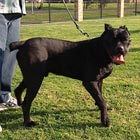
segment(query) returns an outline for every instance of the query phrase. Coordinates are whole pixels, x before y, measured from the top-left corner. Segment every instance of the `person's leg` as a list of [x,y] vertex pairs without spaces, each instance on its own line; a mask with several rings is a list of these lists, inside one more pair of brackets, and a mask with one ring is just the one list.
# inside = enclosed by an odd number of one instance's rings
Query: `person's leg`
[[7,26],[7,22],[5,18],[1,13],[0,16],[0,88],[1,86],[1,79],[2,67],[4,55],[4,52],[6,48],[7,33],[7,28],[8,30]]
[[[4,52],[6,47],[7,33],[8,28],[7,25],[7,21],[4,16],[5,15],[0,14],[0,90],[1,88],[1,83],[2,71],[2,67],[4,56]],[[1,97],[0,95],[0,102],[3,102]],[[1,91],[0,94],[1,95]]]
[[4,58],[2,68],[2,74],[1,78],[2,76],[1,81],[2,79],[1,84],[1,92],[0,90],[1,97],[3,101],[3,102],[7,103],[11,106],[15,106],[17,103],[17,102],[11,95],[11,82],[14,70],[16,64],[16,60],[15,55],[16,57],[16,52],[12,52],[11,55],[8,49],[6,49],[4,53]]
[[8,28],[7,37],[6,48],[4,52],[4,57],[2,66],[1,83],[1,89],[0,93],[3,100],[3,102],[10,103],[11,106],[14,106],[16,104],[16,100],[13,100],[15,99],[11,97],[11,82],[13,74],[16,64],[16,51],[10,52],[9,48],[9,44],[12,42],[17,41],[19,40],[20,28],[20,20],[19,18],[12,20],[12,14],[10,18],[7,18],[7,20],[9,20],[7,24]]
[[[0,14],[0,90],[1,88],[1,82],[2,68],[3,61],[5,48],[6,48],[7,33],[8,28],[7,25],[7,21],[4,16],[5,15]],[[6,107],[4,107],[6,106],[2,104],[3,102],[3,100],[1,96],[1,91],[0,94],[0,111],[2,111],[8,108]]]

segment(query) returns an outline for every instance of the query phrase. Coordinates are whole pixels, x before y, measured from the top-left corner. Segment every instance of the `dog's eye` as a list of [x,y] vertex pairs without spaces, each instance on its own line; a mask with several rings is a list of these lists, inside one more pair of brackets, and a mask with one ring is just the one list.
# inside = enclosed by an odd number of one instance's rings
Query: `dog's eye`
[[131,41],[131,40],[123,36],[119,39],[122,43],[132,42]]
[[124,41],[123,44],[128,46],[128,48],[131,42],[131,40],[126,40],[128,41]]

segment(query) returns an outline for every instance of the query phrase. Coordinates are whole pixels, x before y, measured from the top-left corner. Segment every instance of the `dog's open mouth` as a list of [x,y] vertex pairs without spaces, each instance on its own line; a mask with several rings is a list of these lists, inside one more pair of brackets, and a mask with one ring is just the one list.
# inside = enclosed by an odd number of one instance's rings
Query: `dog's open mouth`
[[122,55],[113,56],[113,62],[116,64],[125,64],[124,55],[120,54]]

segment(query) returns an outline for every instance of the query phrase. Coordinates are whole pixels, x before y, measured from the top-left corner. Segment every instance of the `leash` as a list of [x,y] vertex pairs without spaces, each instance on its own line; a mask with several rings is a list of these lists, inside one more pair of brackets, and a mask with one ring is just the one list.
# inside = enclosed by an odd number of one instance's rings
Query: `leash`
[[88,33],[83,31],[76,22],[71,13],[67,6],[66,2],[64,1],[66,0],[63,0],[64,5],[71,19],[75,25],[77,30],[78,30],[84,35],[88,37],[89,37],[89,34]]

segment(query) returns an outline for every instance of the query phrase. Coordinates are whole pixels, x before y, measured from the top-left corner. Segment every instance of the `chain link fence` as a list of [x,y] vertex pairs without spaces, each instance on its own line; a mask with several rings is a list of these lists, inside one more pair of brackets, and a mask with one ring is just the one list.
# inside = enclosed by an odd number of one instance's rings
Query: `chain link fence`
[[[44,0],[43,3],[40,3],[35,0],[36,2],[34,3],[33,4],[33,0],[30,1],[26,1],[26,3],[27,15],[22,18],[22,24],[36,24],[43,23],[62,22],[69,21],[71,20],[65,7],[62,0],[47,0],[49,1]],[[93,19],[108,18],[113,17],[117,17],[117,0],[84,0],[83,9],[84,9],[83,16],[84,16],[83,19],[86,20]],[[125,0],[124,9],[124,16],[127,16],[136,15],[140,14],[140,0]],[[66,0],[67,5],[73,17],[74,17],[74,0]]]

